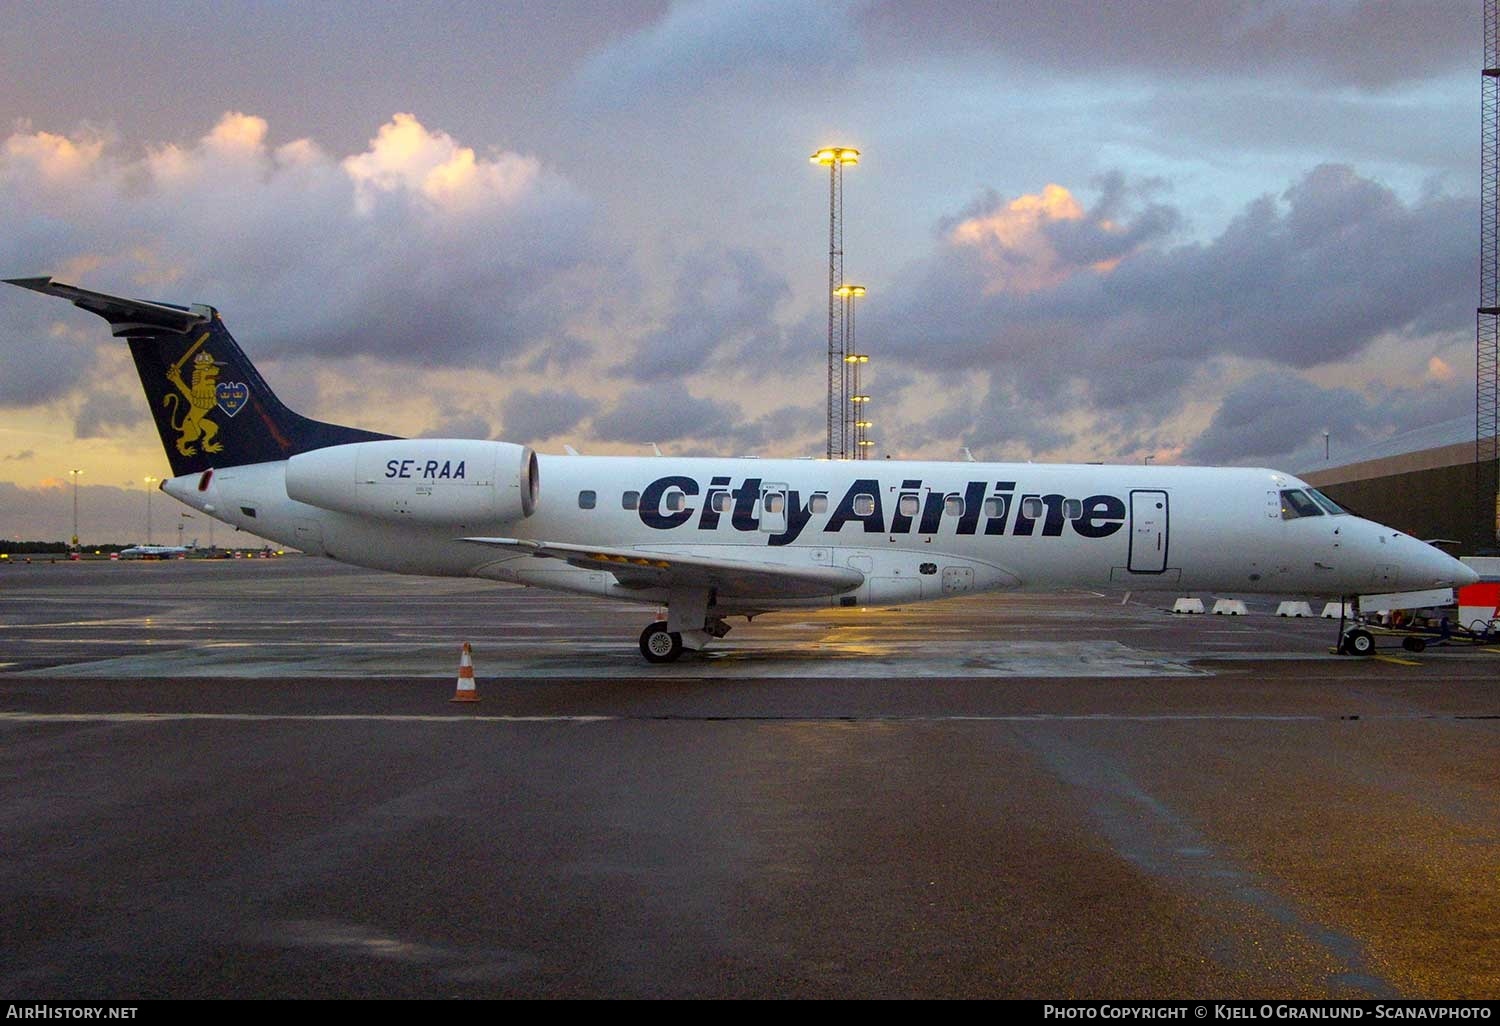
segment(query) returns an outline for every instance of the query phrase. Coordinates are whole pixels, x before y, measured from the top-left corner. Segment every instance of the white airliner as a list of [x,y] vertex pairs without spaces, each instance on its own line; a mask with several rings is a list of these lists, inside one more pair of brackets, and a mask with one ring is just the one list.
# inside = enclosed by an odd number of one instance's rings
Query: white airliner
[[164,559],[185,556],[192,548],[188,546],[168,546],[144,545],[135,546],[120,550],[119,555],[121,559]]
[[546,456],[507,442],[464,439],[404,439],[306,419],[282,405],[210,308],[121,299],[41,278],[12,279],[9,283],[61,298],[104,318],[130,346],[175,476],[159,487],[187,505],[237,528],[343,562],[408,574],[476,577],[663,606],[668,618],[646,625],[639,642],[646,659],[663,663],[728,633],[728,618],[796,608],[889,606],[992,590],[1130,589],[1341,596],[1449,587],[1478,579],[1470,569],[1432,546],[1348,513],[1292,475],[1268,469],[772,459]]

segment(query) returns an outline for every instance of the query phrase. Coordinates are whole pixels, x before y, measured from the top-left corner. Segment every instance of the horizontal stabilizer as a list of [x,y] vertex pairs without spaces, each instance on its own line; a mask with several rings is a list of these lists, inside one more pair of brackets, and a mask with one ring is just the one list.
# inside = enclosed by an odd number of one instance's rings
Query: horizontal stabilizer
[[860,587],[865,575],[851,568],[826,566],[792,566],[774,563],[693,556],[624,548],[609,548],[506,538],[469,537],[462,540],[536,557],[557,559],[581,568],[606,571],[614,575],[622,586],[636,589],[706,587],[716,589],[720,597],[815,597],[839,594]]
[[65,299],[77,306],[108,320],[115,337],[150,336],[166,333],[185,334],[210,321],[211,313],[205,309],[198,311],[175,306],[111,296],[56,282],[50,277],[4,279],[5,283]]

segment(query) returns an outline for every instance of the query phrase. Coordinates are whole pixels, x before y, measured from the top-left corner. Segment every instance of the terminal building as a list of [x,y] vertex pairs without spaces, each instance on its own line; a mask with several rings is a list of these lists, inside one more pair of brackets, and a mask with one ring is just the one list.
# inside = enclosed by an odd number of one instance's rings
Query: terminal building
[[1403,434],[1351,453],[1340,466],[1322,465],[1305,469],[1299,476],[1354,513],[1398,529],[1414,537],[1434,543],[1455,555],[1500,555],[1495,465],[1477,465],[1472,419],[1467,421],[1469,437],[1464,441],[1454,441],[1463,422],[1451,422]]

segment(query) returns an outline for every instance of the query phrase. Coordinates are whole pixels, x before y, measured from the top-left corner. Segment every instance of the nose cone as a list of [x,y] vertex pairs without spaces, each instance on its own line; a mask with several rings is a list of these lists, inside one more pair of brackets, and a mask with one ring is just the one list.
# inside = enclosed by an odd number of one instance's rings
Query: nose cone
[[1465,564],[1435,547],[1372,521],[1358,521],[1346,531],[1360,560],[1368,560],[1373,569],[1373,578],[1367,582],[1360,582],[1360,586],[1384,585],[1377,590],[1387,591],[1408,590],[1412,591],[1464,586],[1479,581],[1479,575]]
[[1431,546],[1423,545],[1421,557],[1411,568],[1420,579],[1418,583],[1424,587],[1460,587],[1477,582],[1480,576],[1472,569],[1458,560]]

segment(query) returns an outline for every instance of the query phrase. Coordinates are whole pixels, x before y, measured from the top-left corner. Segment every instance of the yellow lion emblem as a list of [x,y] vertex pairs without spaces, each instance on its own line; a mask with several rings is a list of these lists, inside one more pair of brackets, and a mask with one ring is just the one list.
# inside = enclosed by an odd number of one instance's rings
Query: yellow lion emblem
[[[162,405],[169,408],[169,421],[173,430],[179,434],[176,443],[177,452],[185,456],[195,455],[196,450],[192,443],[200,441],[205,454],[221,452],[224,446],[213,441],[220,427],[206,416],[217,405],[217,385],[220,366],[207,351],[199,353],[193,361],[191,383],[184,382],[181,368],[208,337],[205,333],[167,372],[166,376],[182,395],[168,393],[163,396]],[[188,404],[179,421],[171,419],[184,398]]]

